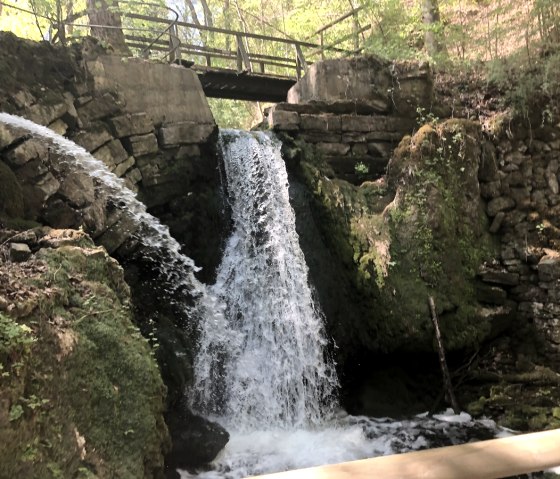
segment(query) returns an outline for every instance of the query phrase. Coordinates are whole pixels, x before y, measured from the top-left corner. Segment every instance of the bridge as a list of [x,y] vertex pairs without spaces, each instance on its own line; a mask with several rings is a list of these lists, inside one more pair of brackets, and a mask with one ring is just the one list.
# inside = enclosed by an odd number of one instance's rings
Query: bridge
[[[120,0],[119,14],[123,21],[121,26],[92,24],[88,20],[88,11],[84,10],[66,17],[54,18],[27,10],[7,1],[0,0],[0,5],[32,15],[49,23],[52,32],[51,41],[65,43],[78,34],[82,36],[94,31],[117,29],[122,30],[126,44],[130,52],[135,55],[183,65],[196,71],[207,97],[256,101],[279,102],[285,101],[288,91],[307,71],[312,62],[330,56],[348,56],[358,52],[365,33],[372,28],[370,24],[360,27],[358,16],[362,8],[354,9],[324,26],[311,36],[318,41],[298,40],[284,36],[272,36],[181,21],[178,12],[169,7],[135,0]],[[348,21],[352,22],[349,33],[331,42],[326,41],[328,31]],[[140,5],[166,10],[167,15],[155,16],[131,11]],[[345,48],[349,44],[353,48]]]

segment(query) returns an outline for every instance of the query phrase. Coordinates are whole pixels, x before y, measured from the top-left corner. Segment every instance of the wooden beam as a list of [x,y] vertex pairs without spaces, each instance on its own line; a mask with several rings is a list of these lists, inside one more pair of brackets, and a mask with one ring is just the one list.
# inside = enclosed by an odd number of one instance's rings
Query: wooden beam
[[409,479],[415,478],[430,479],[496,479],[545,470],[560,465],[560,429],[521,435],[504,438],[400,454],[337,464],[290,471],[256,477],[263,479]]

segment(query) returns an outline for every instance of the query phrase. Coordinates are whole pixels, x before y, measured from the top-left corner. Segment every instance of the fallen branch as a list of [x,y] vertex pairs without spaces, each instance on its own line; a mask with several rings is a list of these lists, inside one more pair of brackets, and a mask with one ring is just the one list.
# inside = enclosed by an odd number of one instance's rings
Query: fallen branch
[[440,363],[444,382],[444,386],[455,414],[459,414],[461,410],[458,403],[453,390],[450,376],[446,361],[444,349],[439,326],[439,322],[437,316],[435,304],[433,297],[429,296],[428,300],[431,313],[431,317],[434,327]]

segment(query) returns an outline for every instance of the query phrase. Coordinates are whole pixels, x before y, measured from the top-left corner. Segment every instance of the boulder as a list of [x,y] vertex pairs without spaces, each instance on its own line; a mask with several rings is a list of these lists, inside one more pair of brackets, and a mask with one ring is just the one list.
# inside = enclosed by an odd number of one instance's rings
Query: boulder
[[20,262],[27,261],[32,254],[30,249],[28,245],[24,243],[11,243],[9,247],[9,257],[11,261],[16,262]]
[[183,469],[200,466],[211,462],[225,446],[229,440],[229,434],[221,425],[186,411],[168,413],[166,420],[172,440],[172,449],[166,458],[166,468],[179,468]]

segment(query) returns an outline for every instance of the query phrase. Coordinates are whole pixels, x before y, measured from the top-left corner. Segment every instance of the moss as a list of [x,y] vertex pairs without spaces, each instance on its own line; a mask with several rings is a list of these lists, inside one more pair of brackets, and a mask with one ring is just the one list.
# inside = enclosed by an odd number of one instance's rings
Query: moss
[[[478,199],[478,162],[481,154],[479,125],[463,120],[450,120],[439,125],[425,125],[412,137],[404,138],[389,164],[387,182],[358,188],[343,181],[326,177],[318,160],[303,161],[298,172],[313,192],[318,223],[322,227],[332,252],[338,256],[345,267],[341,274],[359,293],[362,307],[356,310],[357,317],[344,318],[347,328],[339,334],[354,335],[353,340],[370,350],[387,351],[402,349],[413,351],[433,351],[433,332],[427,302],[429,296],[435,297],[446,347],[451,350],[475,346],[490,333],[489,324],[477,318],[474,279],[476,271],[484,259],[493,257],[495,247],[486,231],[486,217]],[[336,343],[349,342],[338,338],[334,330]]]
[[[35,338],[27,356],[18,356],[19,371],[15,373],[13,359],[10,368],[10,376],[1,378],[0,400],[9,408],[0,407],[0,443],[7,445],[0,450],[0,462],[7,477],[47,478],[62,477],[97,477],[132,478],[152,477],[163,468],[163,454],[167,441],[167,432],[163,419],[165,390],[150,348],[132,322],[128,305],[128,292],[120,267],[100,249],[65,246],[57,249],[41,250],[39,257],[28,266],[22,265],[19,275],[19,293],[34,299],[35,306],[31,312],[9,320],[30,330]],[[23,412],[17,419],[2,421],[13,410]],[[0,318],[4,324],[5,315]]]

